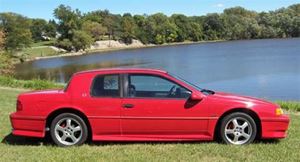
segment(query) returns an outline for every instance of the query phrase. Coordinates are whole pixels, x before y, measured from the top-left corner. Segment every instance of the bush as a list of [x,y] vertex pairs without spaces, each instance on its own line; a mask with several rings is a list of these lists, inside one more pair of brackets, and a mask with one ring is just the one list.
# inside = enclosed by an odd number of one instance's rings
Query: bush
[[72,40],[72,44],[76,51],[83,50],[84,50],[90,47],[90,46],[93,42],[93,38],[90,35],[83,31],[77,30],[79,31],[74,31],[73,39]]
[[4,53],[0,53],[0,75],[10,76],[13,75],[14,71],[14,65],[11,58],[8,54]]
[[277,101],[277,102],[281,107],[282,108],[288,110],[296,111],[300,111],[300,102],[294,101]]
[[39,90],[46,89],[59,88],[63,88],[64,86],[65,85],[49,81],[37,79],[31,80],[18,80],[12,77],[10,77],[0,76],[0,86],[10,87],[15,88],[21,88],[30,89]]
[[64,40],[59,40],[56,42],[56,46],[60,48],[62,48],[68,51],[72,51],[73,47],[72,42],[68,39],[62,39]]

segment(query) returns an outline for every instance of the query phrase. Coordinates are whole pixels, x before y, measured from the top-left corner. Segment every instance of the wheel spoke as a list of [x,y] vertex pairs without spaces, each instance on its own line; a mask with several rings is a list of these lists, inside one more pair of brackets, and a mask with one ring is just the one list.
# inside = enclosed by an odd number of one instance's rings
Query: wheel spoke
[[74,143],[77,141],[77,138],[73,135],[70,136],[70,137]]
[[244,130],[248,125],[248,122],[245,121],[243,125],[241,126]]
[[61,136],[61,141],[65,141],[67,137],[64,133],[62,137]]
[[76,126],[78,127],[73,128],[73,132],[81,131],[81,127],[80,126]]
[[233,141],[234,142],[238,142],[239,136],[235,135]]
[[237,119],[233,119],[233,121],[232,121],[235,127],[239,126],[239,123],[238,125]]
[[233,134],[234,132],[234,130],[232,129],[226,129],[225,132],[227,134]]
[[57,130],[61,132],[64,132],[64,128],[59,125],[58,125],[56,129]]
[[67,121],[67,127],[71,127],[71,119],[67,119],[66,123]]
[[248,140],[250,137],[250,135],[244,132],[245,133],[240,134]]

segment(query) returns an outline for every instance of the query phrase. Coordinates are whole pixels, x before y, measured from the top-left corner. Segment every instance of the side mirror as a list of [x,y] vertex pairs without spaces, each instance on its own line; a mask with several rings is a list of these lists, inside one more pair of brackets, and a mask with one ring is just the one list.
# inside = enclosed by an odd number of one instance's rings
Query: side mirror
[[198,101],[203,99],[204,96],[202,95],[204,94],[192,92],[191,96],[190,97],[191,100],[198,100]]

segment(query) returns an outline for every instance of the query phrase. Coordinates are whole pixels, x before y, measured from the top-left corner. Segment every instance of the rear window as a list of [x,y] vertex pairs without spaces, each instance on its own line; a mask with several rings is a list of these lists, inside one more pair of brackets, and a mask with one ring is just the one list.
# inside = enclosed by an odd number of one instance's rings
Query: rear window
[[95,97],[120,97],[120,90],[119,79],[119,75],[117,74],[113,74],[115,75],[100,75],[95,77],[92,86],[91,91],[91,95]]
[[64,88],[64,92],[66,92],[68,89],[70,84],[73,77],[72,75],[69,80],[65,86]]

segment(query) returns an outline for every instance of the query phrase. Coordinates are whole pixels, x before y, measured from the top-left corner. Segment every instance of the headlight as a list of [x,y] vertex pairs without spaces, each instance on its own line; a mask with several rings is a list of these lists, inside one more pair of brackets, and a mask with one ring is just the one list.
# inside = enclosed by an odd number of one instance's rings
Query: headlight
[[283,115],[283,110],[280,108],[276,108],[275,113],[277,116],[282,115]]

